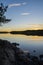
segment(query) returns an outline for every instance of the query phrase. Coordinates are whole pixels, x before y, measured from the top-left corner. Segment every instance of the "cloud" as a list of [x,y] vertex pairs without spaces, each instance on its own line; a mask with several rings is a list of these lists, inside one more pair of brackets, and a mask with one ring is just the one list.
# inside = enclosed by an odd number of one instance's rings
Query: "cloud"
[[24,2],[23,1],[22,5],[26,5],[28,3]]
[[23,3],[19,3],[9,4],[8,8],[9,7],[10,8],[11,7],[15,7],[25,5],[28,3],[24,2]]
[[30,15],[32,13],[21,13],[21,15],[26,16],[26,15]]
[[14,3],[16,4],[11,4],[8,6],[9,8],[15,6],[13,7],[20,6],[22,5],[20,3]]

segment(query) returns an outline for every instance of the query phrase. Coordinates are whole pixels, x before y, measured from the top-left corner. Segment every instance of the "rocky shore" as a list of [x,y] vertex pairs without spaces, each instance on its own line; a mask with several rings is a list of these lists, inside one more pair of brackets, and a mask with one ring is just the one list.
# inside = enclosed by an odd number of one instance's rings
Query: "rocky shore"
[[28,52],[25,52],[18,47],[20,45],[17,43],[12,43],[6,40],[4,40],[0,39],[0,65],[43,65],[43,55],[40,55],[39,58],[35,56],[30,56],[32,55]]

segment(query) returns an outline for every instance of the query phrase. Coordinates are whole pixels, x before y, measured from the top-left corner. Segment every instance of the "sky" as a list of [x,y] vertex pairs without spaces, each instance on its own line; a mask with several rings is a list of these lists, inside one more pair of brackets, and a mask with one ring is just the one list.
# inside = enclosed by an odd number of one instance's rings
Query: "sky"
[[6,6],[8,5],[8,9],[6,13],[5,14],[6,18],[12,19],[11,20],[11,22],[7,23],[2,26],[0,26],[0,30],[5,30],[3,29],[8,30],[19,30],[32,29],[43,29],[43,0],[0,0],[0,3],[3,3],[5,7]]

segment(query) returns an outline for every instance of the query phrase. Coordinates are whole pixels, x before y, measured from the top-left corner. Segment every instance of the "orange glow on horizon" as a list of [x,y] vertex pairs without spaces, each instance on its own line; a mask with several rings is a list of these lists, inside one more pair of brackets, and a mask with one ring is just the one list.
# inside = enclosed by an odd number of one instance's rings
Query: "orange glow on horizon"
[[14,31],[19,31],[30,30],[43,30],[43,24],[35,24],[31,25],[30,23],[30,25],[23,27],[24,26],[20,27],[6,27],[8,28],[4,27],[0,27],[0,31],[9,31],[7,32]]

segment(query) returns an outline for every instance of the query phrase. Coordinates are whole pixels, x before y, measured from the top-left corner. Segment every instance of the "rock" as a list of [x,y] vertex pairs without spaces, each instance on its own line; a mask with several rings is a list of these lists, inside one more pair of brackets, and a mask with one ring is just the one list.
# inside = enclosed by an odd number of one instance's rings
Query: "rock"
[[15,53],[13,49],[12,45],[9,41],[3,40],[0,39],[0,65],[15,65]]
[[[25,52],[18,47],[16,47],[20,44],[16,43],[12,43],[6,40],[1,40],[0,38],[0,65],[38,65],[36,56],[35,59],[35,61],[31,60],[27,55],[27,52]],[[28,52],[28,54],[29,54],[29,53]],[[40,64],[41,64],[41,63],[40,62]]]

